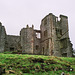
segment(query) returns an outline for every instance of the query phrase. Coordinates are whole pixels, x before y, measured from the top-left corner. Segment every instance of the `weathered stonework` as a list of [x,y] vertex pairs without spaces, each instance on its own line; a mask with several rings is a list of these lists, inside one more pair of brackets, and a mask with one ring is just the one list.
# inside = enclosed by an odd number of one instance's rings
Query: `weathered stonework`
[[5,51],[18,51],[16,50],[21,49],[20,46],[20,36],[8,35],[6,35],[5,47]]
[[23,28],[20,33],[21,37],[20,35],[21,39],[21,43],[22,49],[22,53],[28,53],[33,54],[33,40],[34,42],[33,38],[34,40],[33,35],[33,30],[34,32],[33,28],[32,28],[27,25],[27,28]]
[[0,52],[4,52],[5,48],[5,44],[6,36],[6,32],[4,26],[2,26],[1,22],[0,24]]
[[[48,15],[42,20],[41,25],[41,35],[42,33],[41,40],[42,43],[41,44],[42,49],[41,49],[43,52],[43,54],[47,55],[62,56],[70,56],[68,57],[72,56],[72,44],[70,42],[68,30],[68,17],[66,16],[60,15],[60,21],[58,21],[58,17],[57,17],[51,13]],[[46,44],[48,45],[50,46],[46,46]]]
[[72,55],[72,45],[69,38],[69,34],[68,23],[68,17],[63,15],[60,15],[60,21],[59,21],[57,16],[56,16],[51,13],[49,14],[44,18],[42,19],[40,27],[40,30],[35,30],[33,24],[32,27],[29,27],[27,24],[27,27],[22,29],[21,28],[20,35],[20,36],[7,35],[5,30],[4,26],[2,26],[1,22],[0,25],[0,52],[9,51],[15,51],[19,50],[23,53],[32,54],[38,54],[38,55],[40,54],[52,56],[56,56],[71,57]]

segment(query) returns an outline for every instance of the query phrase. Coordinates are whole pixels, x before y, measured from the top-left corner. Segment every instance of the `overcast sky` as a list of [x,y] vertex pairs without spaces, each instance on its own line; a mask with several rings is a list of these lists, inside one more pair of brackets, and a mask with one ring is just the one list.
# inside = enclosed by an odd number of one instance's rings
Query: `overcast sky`
[[69,33],[70,39],[73,44],[73,48],[75,48],[75,0],[0,0],[0,23],[1,21],[4,26],[5,26],[7,34],[18,35],[19,35],[20,30],[24,27],[26,27],[27,23],[30,27],[32,24],[35,26],[35,29],[40,29],[41,20],[47,15],[50,13],[52,13],[57,16],[59,17],[60,13],[61,14],[68,16],[69,29]]

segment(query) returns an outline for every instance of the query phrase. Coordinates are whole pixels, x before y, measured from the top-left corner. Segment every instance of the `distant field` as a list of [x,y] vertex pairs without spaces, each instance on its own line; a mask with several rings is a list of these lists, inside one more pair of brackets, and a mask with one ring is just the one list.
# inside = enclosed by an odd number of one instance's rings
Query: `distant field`
[[25,55],[19,54],[12,54],[8,53],[10,54],[6,53],[8,54],[0,53],[0,68],[3,70],[5,70],[5,73],[1,75],[61,75],[62,71],[63,72],[67,75],[75,75],[75,58],[71,57],[57,57],[51,56],[37,55],[33,55],[23,54]]

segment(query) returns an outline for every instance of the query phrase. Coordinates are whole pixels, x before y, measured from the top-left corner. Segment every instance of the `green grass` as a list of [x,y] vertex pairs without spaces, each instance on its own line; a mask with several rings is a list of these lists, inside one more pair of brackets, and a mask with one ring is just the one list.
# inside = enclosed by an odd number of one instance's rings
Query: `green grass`
[[[58,57],[50,56],[38,55],[34,55],[22,54],[24,55],[20,54],[10,54],[10,51],[9,53],[7,52],[3,53],[0,53],[0,66],[4,69],[5,67],[6,73],[2,75],[61,75],[62,72],[65,72],[66,75],[75,75],[75,58],[71,57]],[[73,71],[69,71],[68,68],[73,68]],[[9,73],[10,69],[13,73]]]

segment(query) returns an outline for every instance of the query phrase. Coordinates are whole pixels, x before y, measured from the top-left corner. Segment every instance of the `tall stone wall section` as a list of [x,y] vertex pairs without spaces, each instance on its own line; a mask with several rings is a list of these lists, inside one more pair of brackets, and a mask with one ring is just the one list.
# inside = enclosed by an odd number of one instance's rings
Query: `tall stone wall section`
[[0,52],[4,52],[5,48],[5,44],[6,36],[6,32],[4,26],[2,26],[1,22],[0,24]]
[[46,16],[41,22],[41,27],[40,25],[41,31],[41,46],[42,54],[46,55],[50,55],[50,46],[49,43],[50,45],[51,35],[51,29],[50,31],[51,28],[49,20],[50,20],[50,16]]
[[51,52],[50,50],[51,54],[51,55],[56,56],[61,56],[61,55],[60,51],[61,53],[59,46],[59,41],[60,33],[58,31],[58,34],[56,29],[59,29],[60,31],[60,27],[57,23],[57,16],[56,16],[52,14],[49,16],[51,16],[50,19],[51,33],[52,44],[49,45],[52,45],[52,51],[50,48]]
[[45,55],[50,55],[50,56],[58,54],[56,55],[60,56],[61,55],[59,49],[58,45],[59,47],[58,43],[59,45],[58,41],[55,40],[57,40],[56,36],[57,38],[56,33],[56,26],[55,28],[56,24],[56,16],[55,16],[51,13],[45,17],[42,21],[41,26],[41,47],[43,48],[41,48],[43,52],[41,52]]
[[41,52],[41,42],[40,44],[41,40],[41,36],[40,38],[41,32],[40,30],[34,30],[34,36],[33,34],[34,38],[34,49],[33,53],[36,54],[41,54],[42,50]]
[[70,41],[69,35],[68,22],[68,17],[66,16],[60,15],[60,23],[62,30],[62,35],[60,39],[60,45],[64,47],[62,47],[60,48],[62,56],[66,56],[71,57],[72,55],[72,45]]

